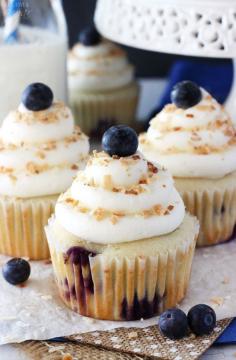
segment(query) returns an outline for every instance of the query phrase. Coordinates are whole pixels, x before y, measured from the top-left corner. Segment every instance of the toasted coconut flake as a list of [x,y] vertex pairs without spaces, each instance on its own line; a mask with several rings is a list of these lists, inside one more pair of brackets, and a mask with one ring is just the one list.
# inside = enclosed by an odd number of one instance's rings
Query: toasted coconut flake
[[89,211],[89,209],[85,207],[81,207],[83,206],[79,207],[79,211],[82,213],[88,213]]
[[40,165],[33,162],[29,162],[26,164],[26,168],[29,173],[34,174],[38,174],[42,172],[47,170],[50,167],[46,164]]
[[11,174],[9,174],[10,179],[14,182],[16,182],[17,181],[17,177],[15,175]]
[[102,221],[105,217],[105,210],[101,208],[97,208],[99,209],[96,209],[93,213],[94,216],[97,221]]
[[44,152],[42,151],[38,151],[37,153],[36,151],[36,156],[40,158],[41,159],[45,159],[46,156]]
[[210,299],[211,303],[215,304],[215,305],[219,306],[223,305],[224,301],[224,299],[225,298],[216,296],[214,297],[213,297]]
[[130,190],[125,190],[125,194],[132,195],[138,195],[138,191],[134,189],[128,189]]
[[78,170],[78,166],[75,164],[74,163],[71,167],[72,170]]
[[103,178],[103,187],[108,190],[111,190],[113,187],[112,179],[111,175],[105,175]]
[[201,145],[203,146],[198,146],[194,147],[195,151],[199,154],[202,155],[206,155],[210,153],[211,151],[210,147],[206,145]]
[[115,211],[117,212],[113,212],[113,215],[117,217],[124,217],[125,215],[125,213],[120,211]]
[[111,223],[114,225],[118,222],[119,219],[118,216],[114,215],[113,214],[110,218]]
[[146,178],[142,178],[144,179],[140,179],[139,184],[148,184],[148,179]]
[[146,163],[148,164],[148,170],[153,173],[156,174],[158,172],[158,168],[155,166],[153,166],[155,165],[150,162]]
[[47,151],[53,150],[57,148],[56,143],[55,141],[50,141],[42,145],[42,148]]
[[175,111],[176,109],[176,105],[174,104],[168,104],[164,107],[164,111],[168,113],[171,113]]
[[0,173],[6,174],[10,174],[13,173],[13,168],[9,168],[2,166],[0,166]]
[[157,215],[161,215],[163,213],[163,209],[162,205],[158,204],[154,206],[154,210]]

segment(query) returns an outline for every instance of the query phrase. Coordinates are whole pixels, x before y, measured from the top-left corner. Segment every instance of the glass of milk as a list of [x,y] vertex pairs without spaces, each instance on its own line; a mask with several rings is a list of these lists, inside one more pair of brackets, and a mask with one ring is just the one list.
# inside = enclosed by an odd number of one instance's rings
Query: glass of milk
[[4,5],[7,0],[1,0],[0,17],[0,90],[1,94],[0,99],[0,124],[8,112],[18,107],[23,89],[29,84],[33,82],[42,82],[50,86],[54,93],[55,98],[62,100],[67,101],[67,82],[66,69],[67,47],[67,29],[63,9],[60,0],[22,0],[21,5],[21,14],[19,30],[19,41],[15,44],[5,44],[3,39],[5,9]]

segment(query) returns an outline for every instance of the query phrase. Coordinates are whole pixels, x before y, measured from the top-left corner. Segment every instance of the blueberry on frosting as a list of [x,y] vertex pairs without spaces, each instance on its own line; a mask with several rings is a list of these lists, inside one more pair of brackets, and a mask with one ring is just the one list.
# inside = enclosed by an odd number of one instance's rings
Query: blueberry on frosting
[[99,44],[101,40],[101,36],[100,35],[94,26],[92,26],[85,28],[79,35],[79,42],[85,46],[91,46]]
[[40,111],[48,109],[52,104],[53,100],[53,93],[51,89],[46,85],[42,83],[32,83],[26,87],[22,95],[21,101],[28,110],[33,111]]
[[13,285],[17,285],[23,283],[28,280],[31,271],[30,266],[30,264],[25,260],[21,258],[14,258],[10,260],[9,260],[3,267],[2,271],[4,279],[9,283]]
[[187,109],[196,105],[202,100],[202,94],[201,90],[198,85],[191,81],[184,81],[176,84],[173,89],[171,93],[171,99],[172,101],[178,108]]
[[116,125],[118,126],[113,126],[106,131],[103,136],[102,141],[102,149],[106,152],[111,156],[115,155],[121,157],[125,157],[130,156],[136,153],[138,146],[138,138],[136,132],[131,128],[127,126],[123,125]]

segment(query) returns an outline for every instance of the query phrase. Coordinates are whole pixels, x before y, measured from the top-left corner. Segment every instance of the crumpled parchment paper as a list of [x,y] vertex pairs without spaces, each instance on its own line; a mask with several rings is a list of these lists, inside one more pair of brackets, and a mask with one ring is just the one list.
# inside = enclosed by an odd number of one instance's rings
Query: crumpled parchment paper
[[[74,313],[65,307],[59,297],[53,275],[52,265],[45,262],[31,262],[32,271],[31,276],[25,287],[16,287],[7,283],[0,273],[0,345],[15,342],[20,342],[31,339],[34,340],[42,340],[60,336],[67,336],[84,332],[99,330],[108,330],[119,327],[146,327],[157,323],[157,317],[142,321],[124,322],[102,321],[86,318]],[[187,296],[184,301],[179,306],[187,312],[191,306],[200,303],[207,303],[213,307],[217,314],[217,319],[221,319],[236,316],[236,240],[232,242],[208,248],[198,249],[195,256],[193,265],[191,281]],[[0,255],[0,265],[4,264],[9,258]]]

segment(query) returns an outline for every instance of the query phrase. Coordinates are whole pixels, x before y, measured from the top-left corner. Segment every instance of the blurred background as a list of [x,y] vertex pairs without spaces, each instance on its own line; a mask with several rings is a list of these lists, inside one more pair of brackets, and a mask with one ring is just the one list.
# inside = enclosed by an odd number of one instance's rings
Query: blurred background
[[[126,47],[127,52],[128,50],[130,61],[136,65],[137,72],[137,76],[142,77],[166,77],[173,63],[177,60],[184,59],[184,57],[165,54],[144,51],[142,50],[138,50]],[[78,34],[80,30],[91,22],[93,18],[94,11],[96,0],[65,0],[63,1],[69,29],[70,45],[72,46],[77,40]],[[202,62],[206,63],[206,65],[211,64],[222,64],[226,64],[230,63],[230,60],[212,60],[195,58],[191,58],[191,60],[197,63]]]
[[[180,56],[158,53],[125,47],[131,62],[135,67],[137,76],[140,80],[141,92],[138,114],[138,118],[146,119],[147,123],[150,118],[162,109],[164,105],[170,102],[170,93],[174,85],[178,82],[184,80],[191,80],[195,82],[210,93],[222,104],[226,101],[232,85],[233,73],[232,61],[228,59],[214,59]],[[63,0],[63,3],[68,25],[70,47],[77,41],[79,32],[93,21],[96,0]]]

